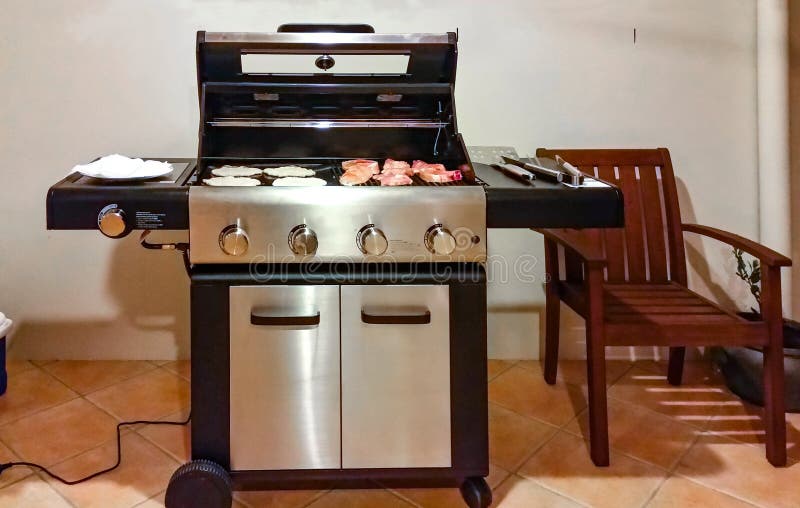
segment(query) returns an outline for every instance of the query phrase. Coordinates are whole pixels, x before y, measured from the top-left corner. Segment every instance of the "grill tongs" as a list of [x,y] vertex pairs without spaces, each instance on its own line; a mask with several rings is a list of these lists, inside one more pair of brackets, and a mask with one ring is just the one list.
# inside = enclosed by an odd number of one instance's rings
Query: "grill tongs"
[[530,176],[525,178],[530,180],[536,177],[540,177],[568,185],[578,187],[583,183],[584,176],[577,168],[556,154],[556,159],[542,158],[535,157],[530,159],[531,162],[524,162],[510,158],[511,157],[502,156],[504,163],[503,167],[508,170],[524,178],[524,173],[528,173]]

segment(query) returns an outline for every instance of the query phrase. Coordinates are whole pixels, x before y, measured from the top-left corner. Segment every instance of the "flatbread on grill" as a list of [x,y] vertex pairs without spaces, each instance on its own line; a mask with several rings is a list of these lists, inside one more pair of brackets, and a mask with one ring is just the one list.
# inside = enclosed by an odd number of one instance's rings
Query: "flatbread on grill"
[[283,177],[275,180],[272,184],[274,186],[300,187],[303,186],[323,186],[328,185],[326,181],[322,179],[314,177]]
[[298,166],[281,166],[283,167],[271,168],[266,168],[262,171],[267,175],[280,178],[287,177],[307,177],[312,176],[316,173],[310,169]]
[[204,180],[204,184],[212,186],[258,186],[262,183],[259,180],[252,178],[228,176],[222,177],[214,177]]
[[226,165],[221,167],[212,169],[211,173],[217,177],[248,177],[261,174],[261,168],[256,168],[244,166],[236,166]]

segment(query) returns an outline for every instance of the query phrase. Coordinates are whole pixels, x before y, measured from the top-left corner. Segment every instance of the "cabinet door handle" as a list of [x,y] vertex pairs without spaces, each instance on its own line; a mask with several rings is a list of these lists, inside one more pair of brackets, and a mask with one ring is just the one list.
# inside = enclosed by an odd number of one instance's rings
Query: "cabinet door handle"
[[319,325],[320,321],[320,313],[318,312],[308,315],[298,315],[272,314],[263,311],[253,310],[251,312],[250,321],[252,325],[263,326],[310,326]]
[[372,324],[429,324],[431,321],[431,315],[428,308],[421,312],[413,313],[404,313],[380,314],[368,311],[365,307],[361,309],[361,319],[363,323]]

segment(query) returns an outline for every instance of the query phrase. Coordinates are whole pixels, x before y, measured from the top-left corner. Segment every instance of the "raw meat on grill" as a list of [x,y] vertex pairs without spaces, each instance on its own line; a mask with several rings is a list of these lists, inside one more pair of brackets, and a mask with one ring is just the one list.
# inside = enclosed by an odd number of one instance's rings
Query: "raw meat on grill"
[[379,165],[376,161],[363,159],[358,159],[354,160],[350,160],[342,162],[342,167],[346,172],[352,169],[359,168],[368,168],[372,174],[378,174],[380,171]]
[[423,172],[428,172],[445,171],[446,169],[443,164],[433,164],[429,163],[419,160],[414,160],[411,168],[414,174],[417,174]]
[[444,183],[458,181],[462,180],[463,176],[460,170],[448,171],[422,171],[417,174],[423,180],[430,183]]
[[384,172],[378,175],[373,176],[372,178],[380,182],[381,186],[399,186],[410,185],[414,182],[407,174],[401,173],[392,173],[384,171]]
[[443,164],[432,164],[419,160],[415,160],[411,167],[415,174],[416,174],[423,180],[430,183],[444,183],[462,180],[463,176],[460,170],[447,171]]
[[374,175],[379,174],[379,167],[377,162],[369,160],[357,159],[342,162],[342,167],[345,171],[340,178],[340,184],[350,186],[362,184],[368,181]]
[[410,165],[404,161],[398,161],[391,159],[386,159],[384,163],[383,168],[381,174],[404,175],[411,176],[413,172]]

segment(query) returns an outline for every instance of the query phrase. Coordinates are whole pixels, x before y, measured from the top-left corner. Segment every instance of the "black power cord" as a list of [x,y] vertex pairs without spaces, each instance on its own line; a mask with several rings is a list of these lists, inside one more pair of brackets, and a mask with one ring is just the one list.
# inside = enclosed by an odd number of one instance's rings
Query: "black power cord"
[[42,471],[54,479],[66,485],[75,485],[89,480],[112,471],[121,465],[121,427],[141,424],[156,425],[187,425],[191,419],[191,411],[185,421],[150,421],[142,420],[122,422],[118,423],[116,429],[117,451],[117,456],[115,464],[107,468],[76,480],[67,480],[39,464],[21,461],[4,463],[0,464],[0,477],[5,470],[17,466],[24,466],[36,468]]

